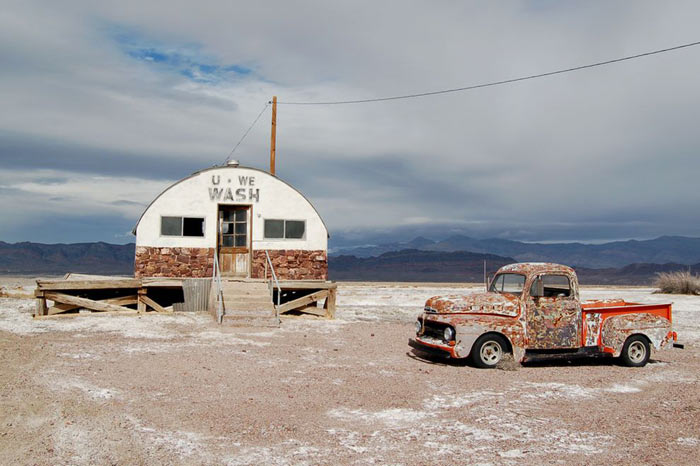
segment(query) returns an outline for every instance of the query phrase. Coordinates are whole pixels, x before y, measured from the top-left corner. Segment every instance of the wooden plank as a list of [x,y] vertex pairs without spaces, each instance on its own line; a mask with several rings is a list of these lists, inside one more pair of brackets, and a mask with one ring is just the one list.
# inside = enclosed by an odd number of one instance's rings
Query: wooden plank
[[280,286],[283,290],[306,289],[333,289],[337,288],[337,283],[333,282],[321,281],[323,280],[315,281],[303,281],[287,280],[279,281]]
[[283,304],[278,308],[279,314],[290,311],[320,300],[329,296],[329,290],[321,290],[306,296],[301,297]]
[[[99,301],[104,303],[117,305],[124,306],[128,305],[137,304],[137,297],[138,296],[134,295],[127,296],[107,299]],[[81,308],[79,306],[72,304],[56,303],[48,309],[48,315],[53,315],[73,310]]]
[[46,299],[42,297],[40,297],[36,299],[36,307],[35,316],[42,316],[47,315],[48,310],[47,309]]
[[78,281],[108,280],[117,280],[132,279],[132,276],[120,275],[96,275],[90,274],[72,273],[70,272],[64,275],[63,280]]
[[93,316],[108,316],[131,315],[137,315],[139,311],[133,310],[126,311],[111,311],[84,313],[66,313],[40,316],[36,316],[33,318],[39,320],[46,319],[74,318],[79,316],[83,317],[88,315]]
[[131,295],[127,296],[119,297],[102,300],[101,302],[105,302],[111,304],[121,305],[121,306],[137,304],[137,295]]
[[325,317],[327,313],[326,310],[315,306],[308,306],[303,308],[297,309],[297,311],[308,314],[320,317]]
[[139,288],[141,285],[141,280],[135,279],[124,279],[122,280],[92,280],[86,281],[82,280],[70,281],[37,281],[38,289],[43,291],[68,290],[108,289],[117,288]]
[[142,287],[181,287],[183,283],[183,279],[175,279],[161,278],[156,277],[152,278],[142,278]]
[[150,298],[146,295],[139,295],[140,301],[154,309],[155,311],[165,313],[169,313],[173,311],[168,311],[163,307]]
[[54,303],[54,305],[48,309],[48,315],[53,315],[73,310],[78,309],[81,307],[72,304]]
[[145,288],[142,288],[137,291],[137,309],[139,313],[144,313],[147,311],[147,307],[145,302],[144,302],[142,298],[146,295],[147,291]]
[[72,304],[88,309],[98,311],[133,311],[130,309],[122,306],[94,300],[69,295],[61,293],[57,293],[47,292],[45,295],[47,299],[61,303]]
[[324,308],[326,311],[325,316],[330,319],[335,319],[336,306],[336,302],[337,290],[338,289],[334,288],[329,290],[329,294],[324,304]]

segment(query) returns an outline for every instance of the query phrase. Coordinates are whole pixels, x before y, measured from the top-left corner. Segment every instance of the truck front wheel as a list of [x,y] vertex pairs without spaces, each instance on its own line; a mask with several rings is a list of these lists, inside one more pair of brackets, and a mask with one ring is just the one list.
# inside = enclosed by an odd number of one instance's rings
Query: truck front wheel
[[480,336],[473,345],[470,357],[472,362],[476,367],[483,368],[494,368],[502,360],[504,355],[508,352],[508,345],[504,338],[498,335],[492,334],[489,334]]
[[625,343],[621,355],[621,360],[626,366],[633,367],[642,367],[646,365],[650,357],[650,346],[648,340],[643,336],[639,335],[635,335],[628,338]]

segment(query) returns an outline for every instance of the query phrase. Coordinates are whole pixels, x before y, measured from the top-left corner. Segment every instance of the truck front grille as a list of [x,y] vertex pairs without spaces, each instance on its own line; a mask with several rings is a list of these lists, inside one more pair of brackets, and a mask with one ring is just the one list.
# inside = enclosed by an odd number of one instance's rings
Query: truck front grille
[[448,325],[447,324],[424,319],[423,324],[423,334],[424,336],[440,340],[443,340],[444,330]]

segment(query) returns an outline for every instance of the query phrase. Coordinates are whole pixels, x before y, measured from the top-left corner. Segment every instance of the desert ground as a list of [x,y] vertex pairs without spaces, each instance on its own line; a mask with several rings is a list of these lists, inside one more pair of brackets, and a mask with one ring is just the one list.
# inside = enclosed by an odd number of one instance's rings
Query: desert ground
[[425,299],[435,294],[478,291],[477,285],[401,284],[339,284],[337,319],[285,318],[280,329],[220,327],[207,315],[86,316],[33,321],[34,300],[20,298],[22,291],[32,291],[32,280],[3,277],[0,282],[13,297],[0,298],[0,464],[228,464],[232,465],[353,464],[697,464],[700,453],[700,297],[652,294],[652,288],[583,288],[583,299],[619,297],[638,302],[674,302],[675,327],[687,349],[658,352],[645,368],[625,368],[609,360],[575,360],[506,366],[501,370],[479,370],[458,362],[424,360],[410,352],[407,343]]

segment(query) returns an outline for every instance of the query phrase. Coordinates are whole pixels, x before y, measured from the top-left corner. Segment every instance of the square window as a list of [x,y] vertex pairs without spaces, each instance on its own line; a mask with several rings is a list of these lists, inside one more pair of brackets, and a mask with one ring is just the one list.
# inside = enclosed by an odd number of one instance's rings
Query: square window
[[182,236],[182,217],[161,217],[161,235],[166,236]]
[[305,221],[289,220],[285,221],[285,238],[290,239],[301,239],[304,237],[305,229]]
[[204,218],[183,218],[183,236],[198,237],[204,237]]
[[279,239],[284,238],[284,220],[268,220],[266,219],[264,223],[264,237],[271,239]]
[[234,240],[232,235],[224,235],[222,238],[222,246],[227,247],[233,247],[234,245]]

